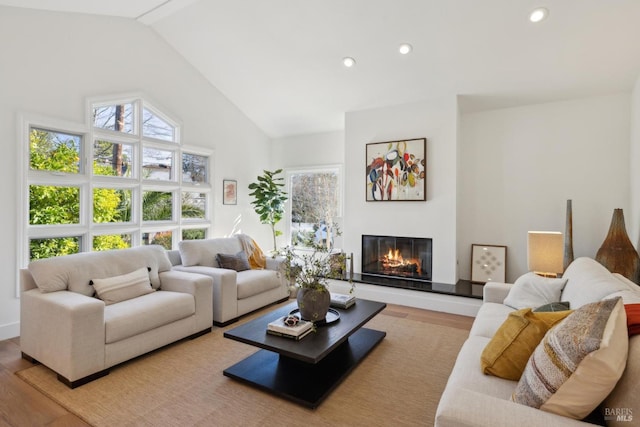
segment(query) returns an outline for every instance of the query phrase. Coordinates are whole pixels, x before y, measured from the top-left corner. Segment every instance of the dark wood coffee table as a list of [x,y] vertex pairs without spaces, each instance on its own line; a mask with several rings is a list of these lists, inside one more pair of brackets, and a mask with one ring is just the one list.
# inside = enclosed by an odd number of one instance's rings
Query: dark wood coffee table
[[298,306],[294,302],[224,333],[224,337],[261,348],[259,351],[223,371],[224,375],[311,408],[316,408],[341,381],[354,369],[385,336],[386,332],[361,327],[387,306],[383,303],[358,299],[355,305],[345,310],[336,309],[340,314],[340,319],[333,323],[317,327],[317,331],[308,335],[299,341],[267,334],[266,329],[268,323],[287,314]]

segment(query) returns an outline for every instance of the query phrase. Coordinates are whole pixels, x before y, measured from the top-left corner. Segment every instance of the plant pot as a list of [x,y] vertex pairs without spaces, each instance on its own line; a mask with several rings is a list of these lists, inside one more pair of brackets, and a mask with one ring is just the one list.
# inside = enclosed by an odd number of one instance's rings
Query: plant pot
[[297,297],[297,295],[300,289],[300,287],[295,285],[293,285],[289,287],[290,299],[296,299]]
[[327,313],[330,305],[330,294],[328,290],[321,290],[305,288],[301,288],[298,292],[297,297],[298,306],[302,319],[314,322],[325,319]]

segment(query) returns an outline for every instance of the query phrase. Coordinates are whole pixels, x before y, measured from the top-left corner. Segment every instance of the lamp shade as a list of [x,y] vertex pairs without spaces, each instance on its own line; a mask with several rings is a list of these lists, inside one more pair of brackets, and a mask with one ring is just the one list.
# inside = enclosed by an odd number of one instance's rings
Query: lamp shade
[[530,271],[545,273],[563,273],[563,261],[564,249],[563,234],[560,232],[536,231],[528,231],[528,267]]

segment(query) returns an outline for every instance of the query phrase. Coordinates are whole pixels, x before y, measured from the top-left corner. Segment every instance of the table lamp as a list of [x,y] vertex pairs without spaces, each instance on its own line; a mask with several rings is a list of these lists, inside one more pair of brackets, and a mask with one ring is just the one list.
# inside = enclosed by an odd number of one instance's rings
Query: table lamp
[[558,277],[558,273],[563,273],[563,234],[560,232],[538,231],[528,231],[528,269],[543,277]]

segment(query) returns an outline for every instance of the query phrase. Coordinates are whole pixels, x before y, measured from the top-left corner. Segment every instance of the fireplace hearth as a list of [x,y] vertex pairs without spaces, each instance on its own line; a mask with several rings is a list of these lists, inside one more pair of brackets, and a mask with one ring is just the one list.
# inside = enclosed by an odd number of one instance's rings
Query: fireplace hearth
[[454,284],[449,284],[432,282],[432,238],[424,238],[369,235],[362,235],[362,242],[361,273],[351,273],[350,278],[353,282],[408,290],[442,294],[459,297],[482,299],[483,293],[483,285],[471,283],[467,280],[461,280]]
[[362,265],[361,271],[363,276],[369,275],[390,278],[398,278],[404,280],[431,281],[432,274],[432,238],[423,238],[390,236],[362,235]]

